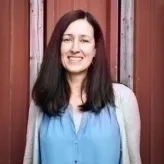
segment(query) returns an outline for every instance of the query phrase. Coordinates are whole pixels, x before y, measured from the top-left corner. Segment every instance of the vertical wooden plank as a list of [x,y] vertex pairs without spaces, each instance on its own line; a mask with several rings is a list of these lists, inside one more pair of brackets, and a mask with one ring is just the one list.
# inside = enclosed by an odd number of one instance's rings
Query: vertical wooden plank
[[152,53],[151,60],[151,68],[152,66],[151,73],[151,79],[152,83],[151,90],[151,110],[151,160],[152,164],[160,163],[164,163],[163,153],[164,137],[164,126],[163,128],[164,122],[164,100],[163,102],[164,94],[163,90],[164,78],[163,67],[164,57],[164,53],[163,55],[164,49],[164,45],[163,47],[164,39],[164,31],[163,33],[164,25],[164,0],[151,0],[151,2],[152,8],[151,6],[152,23],[151,25],[152,29],[151,36],[152,34],[151,49]]
[[43,13],[43,5],[44,1],[42,0],[31,0],[30,3],[30,94],[32,89],[32,88],[35,81],[40,68],[40,65],[42,61],[43,55],[43,18],[44,20]]
[[11,105],[10,109],[11,115],[11,130],[10,128],[11,136],[11,144],[10,142],[11,149],[10,153],[11,159],[10,164],[22,164],[23,157],[24,151],[25,140],[26,130],[27,116],[29,97],[29,80],[28,82],[29,76],[28,77],[29,71],[29,55],[28,51],[29,45],[29,36],[28,38],[29,33],[28,26],[29,26],[29,22],[28,1],[24,0],[11,0],[11,44],[10,49],[11,47],[10,68],[10,98],[9,102]]
[[10,26],[11,22],[10,17],[11,12],[10,9],[10,0],[5,0],[7,1],[0,1],[0,9],[1,15],[5,15],[5,18],[4,16],[0,16],[0,25],[1,23],[0,30],[0,74],[1,78],[0,83],[0,135],[0,163],[3,164],[9,164],[10,162],[10,156],[11,128],[11,119],[10,100],[10,44],[11,46]]
[[60,19],[61,16],[64,16],[62,15],[74,9],[74,0],[66,0],[68,1],[62,0],[56,0],[56,4],[57,16],[57,20]]
[[102,28],[105,39],[106,39],[106,0],[100,0],[102,1],[98,0],[88,0],[88,8],[89,12],[91,12],[95,17],[101,26],[101,28]]
[[76,10],[77,9],[81,9],[85,11],[88,11],[88,2],[90,1],[86,0],[77,0],[79,1],[75,0],[74,1],[74,7],[72,7]]
[[153,164],[160,163],[164,163],[163,153],[164,137],[164,127],[163,129],[164,121],[163,117],[164,113],[164,103],[163,99],[164,95],[163,88],[164,79],[163,68],[164,55],[163,54],[164,48],[163,44],[164,38],[163,30],[164,26],[164,0],[137,0],[136,3],[136,20],[135,25],[136,23],[135,48],[136,52],[135,59],[135,88],[139,102],[141,115],[142,127],[141,149],[142,155],[143,163],[148,163]]
[[45,16],[46,16],[44,21],[45,23],[45,36],[46,42],[47,44],[50,38],[55,25],[55,23],[57,20],[57,7],[56,9],[57,0],[47,0],[44,5],[45,5]]
[[16,3],[15,1],[8,0],[0,2],[1,14],[6,16],[4,17],[0,17],[1,26],[0,35],[0,49],[1,53],[0,58],[0,72],[1,76],[0,85],[0,128],[1,132],[0,139],[0,164],[21,164],[23,156],[25,139],[26,127],[28,96],[28,49],[28,2],[21,1]]
[[118,81],[118,63],[119,43],[119,35],[118,37],[119,29],[119,1],[117,0],[112,0],[105,2],[107,3],[106,8],[107,11],[106,12],[107,17],[106,19],[107,27],[106,31],[107,49],[107,53],[109,53],[110,68],[111,70],[112,76],[114,81]]
[[133,89],[133,76],[134,68],[133,64],[134,60],[134,45],[133,47],[134,41],[134,0],[122,0],[121,3],[121,20],[120,27],[121,25],[120,38],[120,82],[126,85],[132,89]]
[[152,84],[152,68],[151,64],[152,60],[152,51],[151,47],[152,37],[152,28],[151,24],[152,26],[151,0],[137,0],[135,4],[135,19],[136,17],[135,24],[135,62],[134,60],[135,68],[135,73],[134,88],[136,92],[138,99],[140,109],[141,121],[141,145],[142,163],[145,164],[152,164],[151,161],[151,124],[152,104],[152,94],[151,90]]

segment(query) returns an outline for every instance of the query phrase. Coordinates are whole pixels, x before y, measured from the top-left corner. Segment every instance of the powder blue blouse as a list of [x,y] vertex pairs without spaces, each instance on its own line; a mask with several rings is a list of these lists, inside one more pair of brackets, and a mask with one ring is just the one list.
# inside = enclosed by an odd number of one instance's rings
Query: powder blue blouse
[[76,133],[75,122],[71,113],[71,107],[69,106],[66,110],[62,117],[58,117],[48,116],[44,114],[41,124],[39,136],[40,148],[40,163],[43,164],[121,164],[121,140],[118,122],[117,121],[115,110],[113,107],[107,106],[103,108],[100,114],[96,115],[90,112],[84,112],[78,131]]

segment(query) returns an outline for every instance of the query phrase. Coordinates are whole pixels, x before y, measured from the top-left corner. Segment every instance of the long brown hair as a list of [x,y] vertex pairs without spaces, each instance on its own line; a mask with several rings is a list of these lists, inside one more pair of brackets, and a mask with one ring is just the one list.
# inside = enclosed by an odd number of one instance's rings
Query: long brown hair
[[67,13],[62,17],[60,19],[57,23],[51,36],[50,41],[46,49],[40,71],[36,81],[33,88],[32,97],[37,105],[46,113],[50,115],[59,115],[64,112],[67,107],[69,103],[70,93],[70,88],[66,79],[65,75],[65,71],[62,65],[61,60],[61,55],[60,50],[62,38],[65,31],[70,24],[75,21],[79,19],[86,19],[92,26],[94,30],[94,36],[96,44],[96,53],[93,64],[89,68],[87,76],[87,81],[85,90],[86,90],[87,99],[85,103],[79,107],[81,111],[91,111],[96,113],[100,112],[103,107],[108,104],[114,106],[114,95],[112,85],[112,81],[111,77],[110,70],[107,60],[107,55],[105,51],[105,47],[103,34],[101,28],[99,24],[93,16],[89,12],[85,12],[81,10],[72,11]]

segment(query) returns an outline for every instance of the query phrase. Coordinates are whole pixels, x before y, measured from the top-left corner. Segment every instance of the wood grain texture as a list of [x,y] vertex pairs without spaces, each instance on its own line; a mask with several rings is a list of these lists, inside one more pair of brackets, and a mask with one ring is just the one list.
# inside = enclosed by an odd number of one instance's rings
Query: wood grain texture
[[28,2],[24,0],[9,0],[5,1],[0,1],[0,11],[3,16],[0,17],[1,28],[0,33],[0,72],[1,76],[0,85],[0,128],[1,132],[0,139],[0,164],[21,164],[23,158],[25,139],[28,108],[28,91],[29,89],[28,84],[28,79],[29,57],[28,50],[29,46],[28,42],[28,25],[29,17],[28,6]]
[[4,164],[8,164],[10,163],[10,159],[11,153],[10,155],[11,147],[11,113],[10,94],[10,55],[11,35],[10,31],[11,25],[11,20],[10,13],[11,15],[10,6],[10,0],[5,0],[7,1],[0,1],[0,10],[2,15],[6,15],[4,16],[6,17],[0,16],[0,24],[1,22],[0,31],[0,73],[1,77],[0,82],[0,134],[1,132],[0,139],[0,163]]
[[163,68],[164,54],[163,56],[164,48],[163,44],[164,40],[164,35],[163,31],[164,27],[164,0],[137,0],[135,8],[135,44],[135,58],[134,62],[135,66],[134,75],[135,75],[134,82],[134,87],[138,100],[140,108],[142,126],[141,141],[141,152],[142,156],[143,164],[163,164],[164,162],[163,154],[164,136],[164,127],[163,129],[164,121],[164,103],[163,99],[164,95],[163,89],[164,79]]
[[27,118],[29,95],[29,75],[28,77],[29,71],[29,43],[29,36],[28,25],[29,27],[28,20],[29,22],[28,2],[25,0],[11,0],[11,47],[10,45],[11,50],[10,55],[11,55],[10,60],[10,93],[11,115],[11,150],[11,164],[22,164],[22,159],[23,159],[25,139],[26,129]]
[[132,89],[133,89],[133,82],[134,74],[133,76],[134,68],[133,62],[134,60],[134,0],[122,0],[121,3],[121,15],[120,24],[121,28],[120,33],[120,78],[120,82],[126,85]]
[[43,27],[43,18],[44,20],[43,14],[44,8],[43,1],[41,0],[31,0],[30,3],[30,94],[31,96],[31,91],[34,83],[35,81],[40,68],[40,65],[42,61],[43,55]]
[[119,30],[120,26],[119,21],[119,1],[117,0],[111,0],[106,2],[106,24],[106,39],[107,51],[109,58],[110,69],[111,71],[113,80],[117,82],[118,81],[118,77],[119,61]]

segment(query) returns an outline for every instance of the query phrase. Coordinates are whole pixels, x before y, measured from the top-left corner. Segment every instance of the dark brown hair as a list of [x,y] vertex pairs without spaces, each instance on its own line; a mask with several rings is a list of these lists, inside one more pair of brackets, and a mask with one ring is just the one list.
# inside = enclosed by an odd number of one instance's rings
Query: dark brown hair
[[89,67],[88,72],[86,79],[87,79],[85,88],[86,92],[87,98],[86,102],[80,106],[80,111],[92,111],[98,114],[105,105],[110,105],[114,106],[114,95],[113,91],[112,82],[109,65],[107,61],[107,56],[105,51],[105,47],[103,34],[100,26],[96,20],[89,12],[85,12],[81,10],[77,10],[73,11],[67,13],[62,17],[60,19],[57,23],[50,39],[50,41],[46,49],[40,71],[38,75],[37,79],[34,85],[32,93],[32,97],[37,105],[46,113],[50,115],[59,115],[64,112],[67,107],[69,103],[70,93],[70,88],[67,81],[65,74],[65,70],[62,65],[61,60],[61,55],[60,50],[62,38],[65,31],[70,24],[75,21],[79,19],[86,19],[92,26],[94,30],[94,36],[96,44],[96,53],[93,64]]

